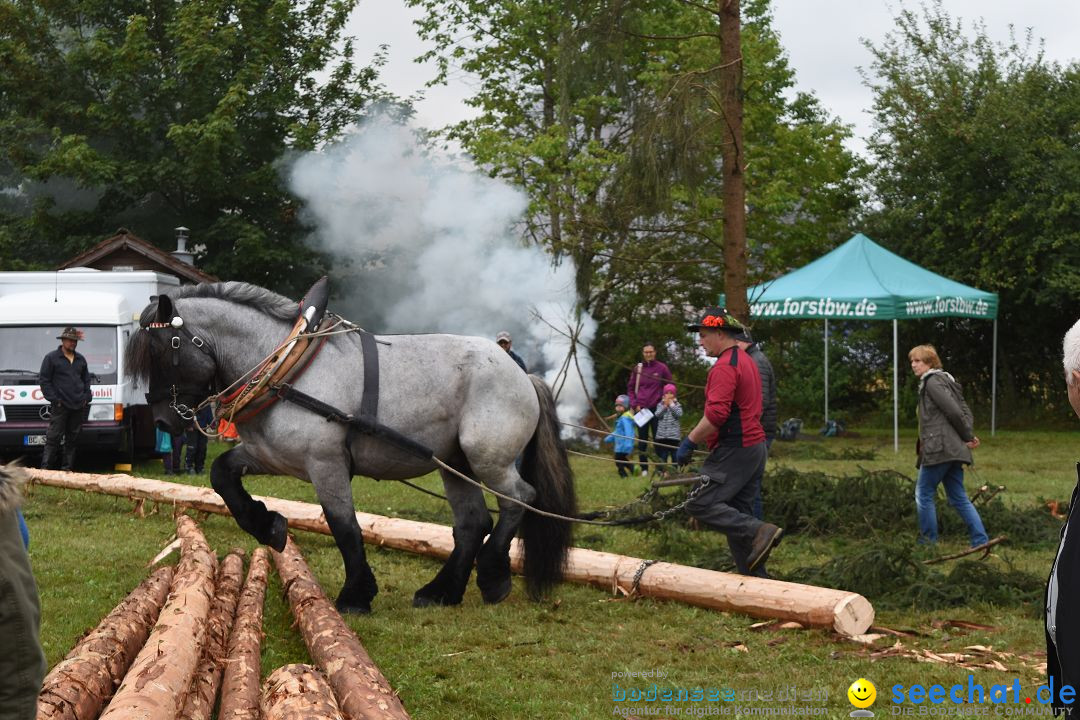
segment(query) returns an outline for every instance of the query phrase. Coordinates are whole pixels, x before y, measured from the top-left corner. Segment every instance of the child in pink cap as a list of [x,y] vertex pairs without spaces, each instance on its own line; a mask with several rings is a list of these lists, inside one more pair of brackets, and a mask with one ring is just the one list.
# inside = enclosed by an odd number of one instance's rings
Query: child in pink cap
[[655,438],[656,443],[654,449],[661,462],[661,472],[666,474],[668,462],[674,464],[674,456],[682,437],[680,420],[683,414],[683,409],[676,397],[677,388],[674,384],[670,383],[663,386],[663,394],[661,400],[655,409],[654,414],[658,422]]

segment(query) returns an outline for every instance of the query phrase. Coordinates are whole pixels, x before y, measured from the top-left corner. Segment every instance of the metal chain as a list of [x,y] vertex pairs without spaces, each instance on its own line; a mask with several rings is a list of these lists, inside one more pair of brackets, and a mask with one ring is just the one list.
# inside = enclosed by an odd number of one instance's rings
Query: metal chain
[[643,559],[639,565],[633,577],[629,594],[631,598],[638,595],[639,588],[642,577],[647,568],[659,561],[651,559]]
[[659,510],[653,513],[653,518],[657,520],[662,520],[675,513],[681,511],[703,491],[711,482],[711,478],[703,475],[700,483],[690,490],[683,502],[664,510]]

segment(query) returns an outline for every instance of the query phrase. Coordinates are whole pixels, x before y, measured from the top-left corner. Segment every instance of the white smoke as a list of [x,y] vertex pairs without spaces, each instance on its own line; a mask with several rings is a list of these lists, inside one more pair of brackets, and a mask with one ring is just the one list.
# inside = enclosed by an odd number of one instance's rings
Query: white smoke
[[577,345],[577,362],[568,358],[573,333],[586,345],[591,344],[597,325],[587,314],[578,314],[575,303],[573,264],[566,260],[555,266],[544,251],[523,241],[520,228],[528,201],[522,192],[503,181],[487,177],[470,166],[428,154],[413,129],[381,119],[369,121],[334,146],[298,157],[291,170],[291,189],[306,202],[313,244],[342,264],[334,279],[335,309],[375,333],[442,332],[493,338],[501,329],[512,333],[513,349],[523,357],[531,372],[541,373],[558,395],[559,417],[565,422],[579,424],[590,410],[588,399],[595,391],[593,365],[585,347]]

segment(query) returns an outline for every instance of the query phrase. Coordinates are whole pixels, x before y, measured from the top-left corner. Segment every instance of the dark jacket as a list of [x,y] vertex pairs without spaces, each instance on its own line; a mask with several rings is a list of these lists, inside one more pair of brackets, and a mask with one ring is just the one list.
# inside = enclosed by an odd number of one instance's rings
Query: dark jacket
[[18,477],[19,470],[0,465],[0,636],[3,640],[3,650],[0,654],[0,717],[31,720],[36,716],[36,701],[46,669],[46,662],[39,640],[40,607],[37,588],[20,532],[16,511],[20,495]]
[[930,370],[925,373],[920,383],[918,410],[919,426],[919,453],[918,466],[939,464],[957,461],[969,464],[973,462],[971,451],[965,444],[973,439],[973,416],[962,396],[961,386],[946,372]]
[[510,357],[520,366],[523,371],[528,372],[526,365],[521,357],[511,349],[508,349],[507,352]]
[[39,373],[39,381],[43,395],[50,403],[59,404],[68,409],[81,409],[91,402],[92,396],[90,376],[85,358],[77,350],[71,363],[64,355],[62,349],[60,347],[44,356]]
[[754,343],[748,346],[746,352],[754,361],[758,368],[762,387],[762,408],[761,423],[765,432],[767,440],[775,439],[777,432],[777,397],[775,373],[770,361],[757,344]]
[[1055,715],[1061,714],[1065,708],[1072,708],[1073,704],[1066,705],[1060,702],[1058,691],[1063,685],[1071,685],[1075,688],[1080,688],[1080,616],[1074,611],[1080,601],[1080,525],[1072,527],[1072,521],[1078,517],[1074,511],[1080,494],[1080,463],[1077,467],[1078,483],[1073,491],[1069,506],[1069,515],[1062,529],[1058,551],[1053,564],[1045,595],[1047,655],[1047,677],[1052,677],[1055,690],[1052,706]]

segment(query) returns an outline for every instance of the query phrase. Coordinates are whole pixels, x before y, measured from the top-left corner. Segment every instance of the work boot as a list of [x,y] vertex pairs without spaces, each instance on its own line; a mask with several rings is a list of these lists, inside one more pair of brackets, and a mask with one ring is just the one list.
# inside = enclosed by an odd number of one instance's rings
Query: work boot
[[772,549],[778,545],[783,533],[783,529],[770,523],[763,523],[756,532],[747,561],[747,572],[751,572],[767,559]]

